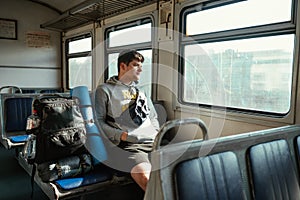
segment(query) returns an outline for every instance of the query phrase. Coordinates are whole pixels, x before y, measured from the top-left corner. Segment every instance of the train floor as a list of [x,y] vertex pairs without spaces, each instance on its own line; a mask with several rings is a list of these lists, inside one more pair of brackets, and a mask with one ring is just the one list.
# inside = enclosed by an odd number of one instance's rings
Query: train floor
[[[0,143],[0,199],[3,200],[48,200],[48,198],[39,187],[35,183],[34,188],[34,194],[32,199],[31,194],[32,189],[31,184],[31,178],[29,174],[20,166],[16,157],[15,149],[9,150],[5,149]],[[80,199],[89,200],[99,199],[108,200],[143,200],[143,193],[141,189],[135,184],[131,184],[124,186],[116,187],[99,192],[95,193],[89,194]],[[75,200],[79,199],[81,198],[72,198]]]

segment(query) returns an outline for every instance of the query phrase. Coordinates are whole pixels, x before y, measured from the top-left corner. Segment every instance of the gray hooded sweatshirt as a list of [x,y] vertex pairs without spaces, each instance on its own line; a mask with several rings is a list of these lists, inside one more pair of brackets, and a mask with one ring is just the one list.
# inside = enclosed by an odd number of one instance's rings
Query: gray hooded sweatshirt
[[[109,139],[115,144],[119,144],[121,135],[123,131],[129,132],[134,130],[138,128],[136,124],[132,123],[124,124],[118,122],[118,120],[113,120],[120,117],[124,112],[128,111],[128,107],[134,102],[137,97],[136,83],[134,83],[127,85],[119,81],[117,75],[107,80],[107,82],[98,86],[96,90],[95,97],[95,105],[96,117],[100,126]],[[159,127],[159,123],[157,119],[157,114],[150,98],[147,98],[147,103],[150,113],[148,116],[153,127],[158,131]],[[126,118],[130,118],[129,116]]]

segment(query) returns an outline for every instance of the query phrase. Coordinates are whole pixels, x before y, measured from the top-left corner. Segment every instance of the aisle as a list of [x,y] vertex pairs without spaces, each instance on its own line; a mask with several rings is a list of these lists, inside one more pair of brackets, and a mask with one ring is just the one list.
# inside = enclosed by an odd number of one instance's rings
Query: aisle
[[[31,190],[31,178],[23,169],[19,164],[15,156],[15,149],[9,150],[5,149],[0,143],[0,177],[1,175],[0,182],[0,200],[30,200]],[[35,183],[34,190],[34,200],[47,200],[48,198],[40,189]]]

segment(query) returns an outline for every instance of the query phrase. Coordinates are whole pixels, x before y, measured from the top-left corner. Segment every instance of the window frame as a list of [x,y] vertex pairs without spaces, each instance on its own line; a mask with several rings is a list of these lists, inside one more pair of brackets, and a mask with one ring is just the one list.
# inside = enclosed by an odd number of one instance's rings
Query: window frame
[[188,102],[184,100],[184,62],[185,64],[184,55],[184,49],[186,45],[218,42],[236,40],[270,36],[289,34],[294,34],[297,41],[296,26],[296,22],[297,14],[295,5],[297,4],[296,0],[292,0],[291,13],[291,20],[279,23],[267,24],[243,28],[207,33],[186,36],[186,16],[191,13],[207,9],[211,9],[220,6],[225,6],[229,4],[243,1],[245,0],[220,0],[218,1],[211,1],[199,2],[198,4],[192,3],[181,6],[179,18],[179,30],[181,33],[179,37],[178,49],[179,53],[178,62],[178,97],[177,99],[179,108],[184,107],[190,108],[195,107],[206,110],[213,110],[221,113],[226,110],[230,113],[252,115],[260,116],[269,118],[269,117],[277,119],[278,118],[288,117],[294,110],[295,104],[294,99],[296,94],[295,87],[295,81],[297,77],[297,59],[294,54],[298,51],[297,43],[294,43],[294,47],[291,73],[290,100],[290,104],[289,111],[284,114],[243,108],[239,108],[222,106],[218,106],[210,104],[205,104]]
[[[69,67],[69,59],[75,58],[86,57],[90,56],[91,58],[91,70],[92,72],[93,64],[92,52],[93,48],[93,40],[92,33],[88,32],[83,34],[68,38],[67,40],[66,38],[65,46],[66,70],[66,86],[69,91],[70,89],[70,79],[69,75],[70,71]],[[87,38],[91,38],[91,49],[90,51],[86,51],[74,53],[69,53],[69,43],[75,41],[82,40],[80,39],[85,39]],[[93,74],[91,71],[91,77],[92,79],[90,81],[92,87],[93,79]]]

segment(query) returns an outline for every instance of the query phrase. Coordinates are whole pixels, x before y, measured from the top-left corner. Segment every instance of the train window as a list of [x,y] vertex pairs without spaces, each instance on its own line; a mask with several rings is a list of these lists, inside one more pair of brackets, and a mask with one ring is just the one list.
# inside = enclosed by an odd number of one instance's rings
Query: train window
[[119,30],[113,31],[109,33],[109,46],[112,47],[122,46],[127,45],[141,43],[147,42],[151,42],[151,23],[147,23],[145,24],[139,25],[132,27]]
[[[287,21],[291,21],[291,12],[292,0],[277,1],[271,0],[249,0],[236,3],[225,6],[221,6],[213,9],[205,9],[204,5],[202,12],[194,12],[187,15],[186,34],[191,35],[199,34],[208,33],[227,30],[261,25],[274,23]],[[207,7],[210,8],[209,4]],[[197,26],[194,25],[197,23]]]
[[[181,38],[181,48],[180,71],[183,76],[180,80],[180,102],[190,104],[196,104],[204,106],[226,107],[233,110],[240,110],[250,112],[259,112],[264,114],[279,115],[284,115],[289,112],[291,103],[293,62],[295,37],[296,28],[292,18],[292,1],[250,0],[232,4],[220,4],[220,7],[216,6],[209,7],[209,3],[200,7],[200,11],[194,8],[188,8],[183,11],[182,24],[182,28],[185,33]],[[275,18],[269,17],[273,15],[273,6],[277,11],[278,15]],[[242,11],[245,5],[249,5],[246,10]],[[202,21],[210,26],[202,26]],[[263,12],[259,11],[259,7],[264,8]],[[225,15],[229,10],[231,14],[228,16]],[[205,11],[205,6],[210,9]],[[251,11],[253,5],[255,10]],[[250,11],[256,14],[249,14]],[[251,16],[247,18],[246,15]]]
[[91,51],[91,37],[87,37],[89,38],[78,39],[80,40],[70,41],[69,44],[69,54],[71,54],[75,53]]
[[117,59],[119,54],[122,49],[135,49],[143,55],[145,59],[143,65],[141,77],[139,84],[140,87],[145,91],[147,95],[151,95],[152,71],[152,23],[150,19],[146,17],[146,19],[134,21],[129,23],[116,26],[110,28],[106,31],[107,43],[107,67],[108,65],[106,77],[107,78],[118,74],[117,67]]
[[67,54],[67,71],[68,87],[69,89],[80,85],[84,85],[87,86],[91,91],[92,87],[92,58],[91,54],[92,46],[92,41],[91,34],[87,34],[85,35],[73,38],[67,40],[66,44]]

